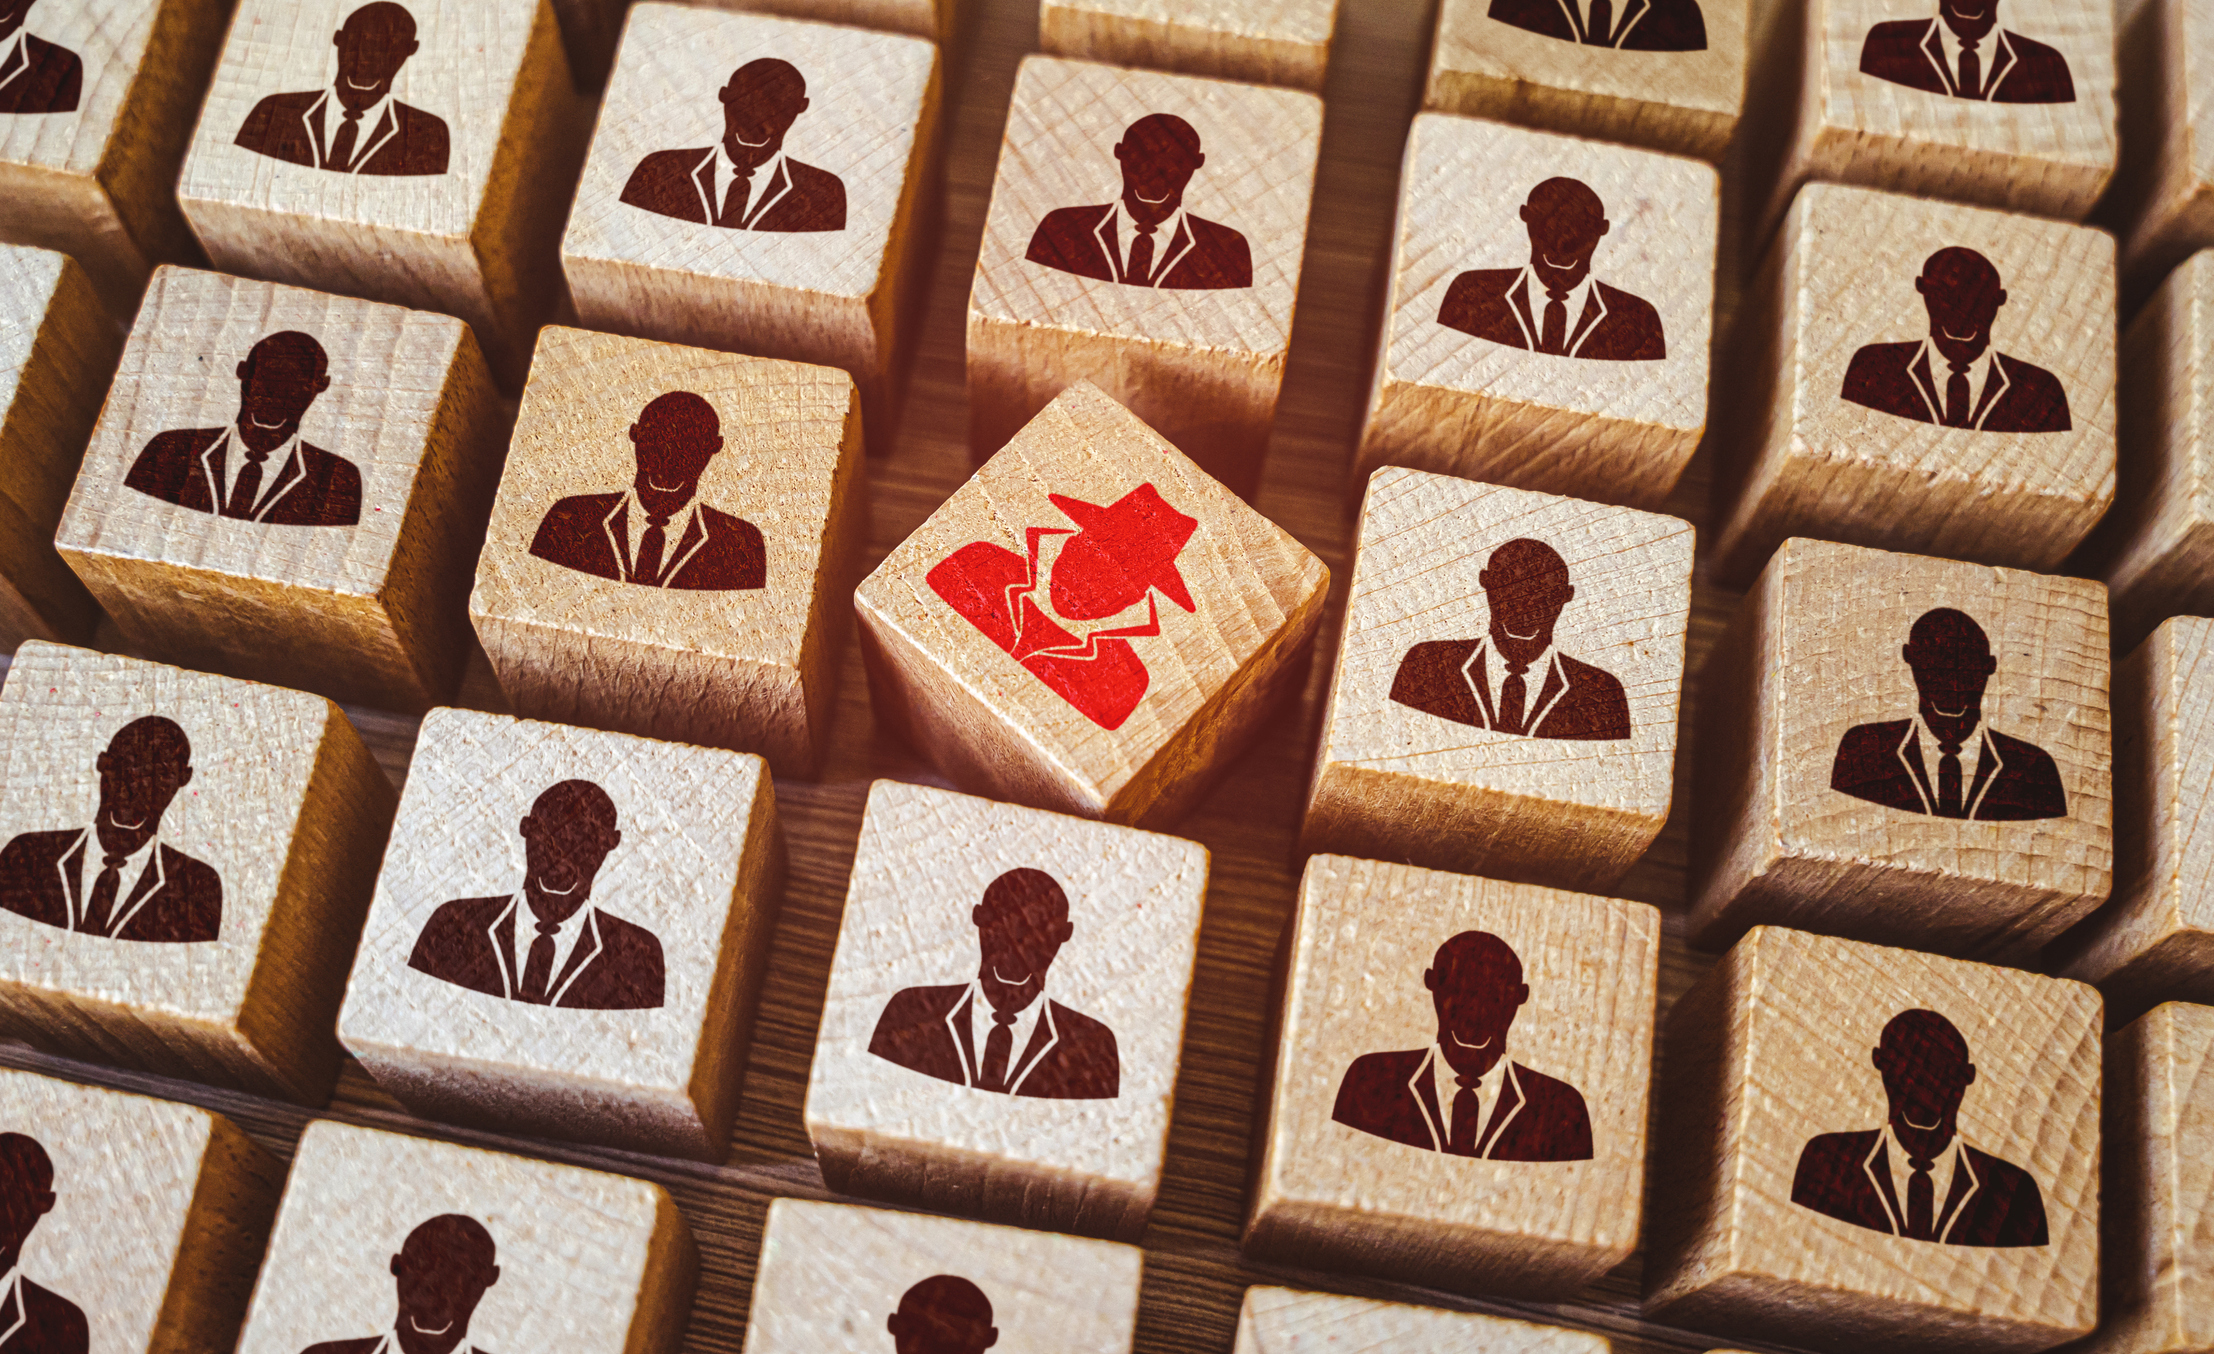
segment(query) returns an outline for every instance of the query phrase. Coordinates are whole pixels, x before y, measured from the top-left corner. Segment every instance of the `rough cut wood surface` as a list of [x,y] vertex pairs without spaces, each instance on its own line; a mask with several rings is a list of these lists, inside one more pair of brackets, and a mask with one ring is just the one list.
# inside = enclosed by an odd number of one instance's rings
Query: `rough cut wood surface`
[[1339,0],[1041,0],[1040,45],[1052,54],[1110,63],[1321,91],[1324,82]]

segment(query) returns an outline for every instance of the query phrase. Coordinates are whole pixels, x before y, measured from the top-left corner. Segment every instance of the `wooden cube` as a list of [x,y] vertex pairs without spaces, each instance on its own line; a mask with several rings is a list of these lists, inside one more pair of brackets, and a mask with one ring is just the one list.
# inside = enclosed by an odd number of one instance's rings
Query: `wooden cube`
[[452,692],[467,658],[466,574],[493,485],[506,418],[469,328],[451,317],[166,266],[154,276],[54,540],[62,555],[136,647],[191,666],[317,691],[344,700],[419,712]]
[[904,736],[958,784],[995,798],[1138,826],[1165,823],[1187,811],[1273,714],[1274,702],[1302,684],[1328,585],[1327,567],[1282,529],[1260,516],[1122,406],[1085,381],[1063,393],[883,560],[854,593],[878,723]]
[[1610,1343],[1603,1336],[1498,1317],[1277,1287],[1253,1286],[1245,1291],[1233,1354],[1309,1354],[1337,1350],[1421,1350],[1441,1354],[1608,1354]]
[[993,453],[1074,381],[1095,382],[1214,475],[1247,495],[1256,487],[1282,383],[1320,146],[1321,102],[1301,92],[1031,56],[1020,67],[967,310],[967,372],[972,453],[980,460]]
[[332,1026],[395,804],[391,785],[341,711],[320,697],[45,642],[25,641],[0,687],[0,949],[0,1033],[64,1054],[319,1104],[329,1096],[341,1057]]
[[1039,40],[1042,50],[1053,55],[1309,90],[1320,94],[1325,78],[1339,0],[1282,0],[1262,7],[1230,0],[1171,3],[1167,0],[1043,0],[1039,9]]
[[1714,557],[1718,578],[1748,580],[1779,542],[1795,534],[2049,572],[2080,542],[2114,500],[2116,425],[2113,242],[2103,231],[1858,189],[1816,185],[1802,192],[1768,253],[1738,323],[1737,364],[1749,379],[1721,436]]
[[867,522],[859,408],[852,379],[836,370],[560,328],[543,332],[477,569],[469,614],[505,695],[518,714],[762,753],[784,774],[810,775],[827,737],[852,580]]
[[1658,1173],[1644,1267],[1646,1313],[1664,1322],[1823,1350],[2041,1350],[2091,1331],[2097,1318],[2101,1003],[2095,990],[2070,980],[1763,926],[1752,931],[1671,1010],[1659,1135],[1681,1166]]
[[396,1331],[460,1334],[454,1349],[532,1350],[556,1348],[576,1354],[673,1354],[686,1326],[698,1267],[691,1231],[663,1188],[647,1181],[319,1120],[302,1132],[238,1354],[335,1354],[408,1348]]
[[963,11],[962,0],[685,0],[699,7],[770,14],[911,34],[949,45],[954,42],[959,16]]
[[2121,164],[2102,219],[2111,218],[2121,239],[2122,271],[2132,298],[2144,295],[2167,271],[2195,251],[2214,245],[2214,160],[2207,152],[2214,135],[2214,105],[2204,95],[2214,75],[2214,13],[2187,0],[2131,0],[2116,5],[2121,114],[2124,131]]
[[932,183],[942,93],[936,48],[920,38],[654,2],[633,10],[561,249],[580,324],[593,329],[840,367],[859,383],[872,446],[888,451],[897,425],[896,389],[909,360],[928,270],[926,203]]
[[2108,700],[2109,662],[2103,591],[2099,584],[1795,539],[1781,549],[1739,607],[1702,680],[1701,786],[1688,921],[1697,944],[1719,950],[1752,924],[1777,924],[1968,957],[2022,961],[2107,898],[2113,880],[2113,767]]
[[1133,1346],[1143,1254],[1135,1247],[944,1218],[782,1198],[770,1203],[747,1321],[743,1354],[809,1354],[832,1349],[924,1351],[1047,1350],[1078,1354],[1129,1354]]
[[472,326],[504,388],[519,386],[537,327],[553,315],[562,293],[557,242],[589,130],[589,108],[575,93],[548,0],[240,0],[176,190],[184,215],[218,270],[455,315]]
[[1330,855],[1309,858],[1283,957],[1276,1041],[1256,1130],[1254,1183],[1241,1243],[1248,1258],[1370,1273],[1447,1289],[1566,1296],[1626,1259],[1637,1246],[1660,948],[1660,913],[1640,904]]
[[1679,519],[1393,467],[1374,473],[1363,501],[1353,578],[1305,816],[1302,847],[1588,891],[1609,887],[1643,854],[1668,819],[1691,592],[1694,528]]
[[1705,430],[1719,180],[1712,166],[1667,156],[1462,118],[1418,115],[1407,146],[1384,335],[1357,458],[1360,474],[1387,463],[1639,507],[1656,507],[1668,497]]
[[804,1118],[827,1184],[841,1193],[1131,1241],[1141,1236],[1160,1184],[1208,871],[1208,851],[1190,841],[889,781],[872,786],[855,857],[809,1082]]

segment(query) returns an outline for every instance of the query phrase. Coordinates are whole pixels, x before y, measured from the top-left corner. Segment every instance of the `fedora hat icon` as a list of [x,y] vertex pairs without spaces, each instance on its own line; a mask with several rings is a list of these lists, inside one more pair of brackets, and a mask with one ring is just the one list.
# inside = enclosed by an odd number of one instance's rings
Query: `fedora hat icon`
[[1195,604],[1175,561],[1198,525],[1196,519],[1170,506],[1151,483],[1143,484],[1105,507],[1060,494],[1049,494],[1050,502],[1080,528],[1064,546],[1053,570],[1049,595],[1058,614],[1073,620],[1093,620],[1118,614],[1157,589],[1185,611],[1195,612]]

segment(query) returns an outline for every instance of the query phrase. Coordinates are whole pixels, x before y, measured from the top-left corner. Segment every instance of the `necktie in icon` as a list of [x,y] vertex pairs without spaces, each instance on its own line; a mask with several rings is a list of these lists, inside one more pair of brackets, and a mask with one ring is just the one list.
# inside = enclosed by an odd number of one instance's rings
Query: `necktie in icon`
[[540,921],[536,923],[537,934],[529,948],[522,982],[518,994],[518,999],[531,1004],[547,1004],[555,951],[555,936],[560,924]]
[[29,63],[24,44],[18,42],[13,49],[9,60],[0,66],[0,87],[4,87],[24,71]]
[[1509,674],[1502,684],[1496,722],[1497,731],[1518,734],[1523,733],[1527,698],[1525,674],[1530,664],[1508,662]]
[[1950,364],[1951,372],[1947,380],[1944,419],[1945,426],[1956,428],[1966,428],[1970,426],[1970,388],[1966,364]]
[[647,530],[641,536],[638,554],[632,570],[632,582],[660,586],[666,542],[666,527],[669,517],[665,514],[649,514]]
[[1976,41],[1964,39],[1960,52],[1958,70],[1958,94],[1962,97],[1980,100],[1983,96],[1981,63]]
[[1137,234],[1132,244],[1125,272],[1125,282],[1134,285],[1151,286],[1155,251],[1155,237],[1158,225],[1142,225],[1137,227]]
[[1454,1155],[1474,1156],[1481,1127],[1481,1109],[1477,1093],[1481,1078],[1455,1077],[1459,1087],[1452,1101],[1450,1130],[1447,1150]]
[[1906,1223],[1905,1235],[1910,1239],[1934,1240],[1934,1188],[1931,1173],[1934,1160],[1910,1156],[1909,1161],[1912,1169],[1907,1190]]
[[1961,750],[1963,745],[1957,741],[1943,741],[1940,745],[1938,784],[1938,815],[1950,818],[1964,818]]
[[269,452],[245,449],[245,464],[241,466],[233,482],[230,498],[223,508],[222,515],[240,520],[252,520],[262,484],[264,464]]
[[341,171],[351,170],[360,132],[361,111],[345,108],[341,126],[331,143],[326,159],[325,168]]
[[128,857],[123,854],[103,854],[103,867],[97,875],[78,930],[85,933],[104,936],[109,934],[113,921],[113,912],[119,891],[121,866]]
[[1590,0],[1586,26],[1585,43],[1589,45],[1612,46],[1612,29],[1613,23],[1612,0]]
[[1567,317],[1565,302],[1568,292],[1565,288],[1557,290],[1548,288],[1548,300],[1543,313],[1539,351],[1561,356],[1566,353]]
[[744,225],[750,197],[750,178],[752,170],[748,169],[735,174],[729,187],[722,211],[716,222],[720,227],[737,228]]
[[1012,1038],[1011,1027],[1017,1016],[1013,1013],[1003,1012],[995,1009],[992,1014],[993,1026],[987,1036],[983,1059],[980,1067],[978,1085],[980,1089],[998,1092],[1007,1091],[1007,1071],[1012,1052]]

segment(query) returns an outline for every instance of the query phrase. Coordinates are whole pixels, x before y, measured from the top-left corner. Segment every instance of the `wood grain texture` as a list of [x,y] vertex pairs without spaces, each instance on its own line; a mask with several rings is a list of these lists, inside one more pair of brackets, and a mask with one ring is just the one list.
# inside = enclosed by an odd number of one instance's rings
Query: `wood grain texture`
[[952,45],[961,29],[961,16],[965,9],[973,8],[978,0],[685,0],[702,8],[762,13],[897,32],[933,39],[943,46]]
[[1232,1354],[1312,1354],[1316,1351],[1361,1354],[1417,1349],[1439,1354],[1607,1354],[1608,1342],[1597,1335],[1490,1317],[1275,1287],[1258,1286],[1247,1289]]
[[1042,50],[1053,55],[1321,92],[1324,83],[1339,0],[1186,0],[1043,0],[1039,14],[1039,39]]
[[2214,79],[2214,9],[2202,0],[2130,0],[2116,7],[2123,154],[2110,198],[2100,209],[2121,240],[2122,271],[2133,302],[2158,283],[2163,273],[2195,251],[2214,244],[2214,98],[2209,97],[2210,79]]

